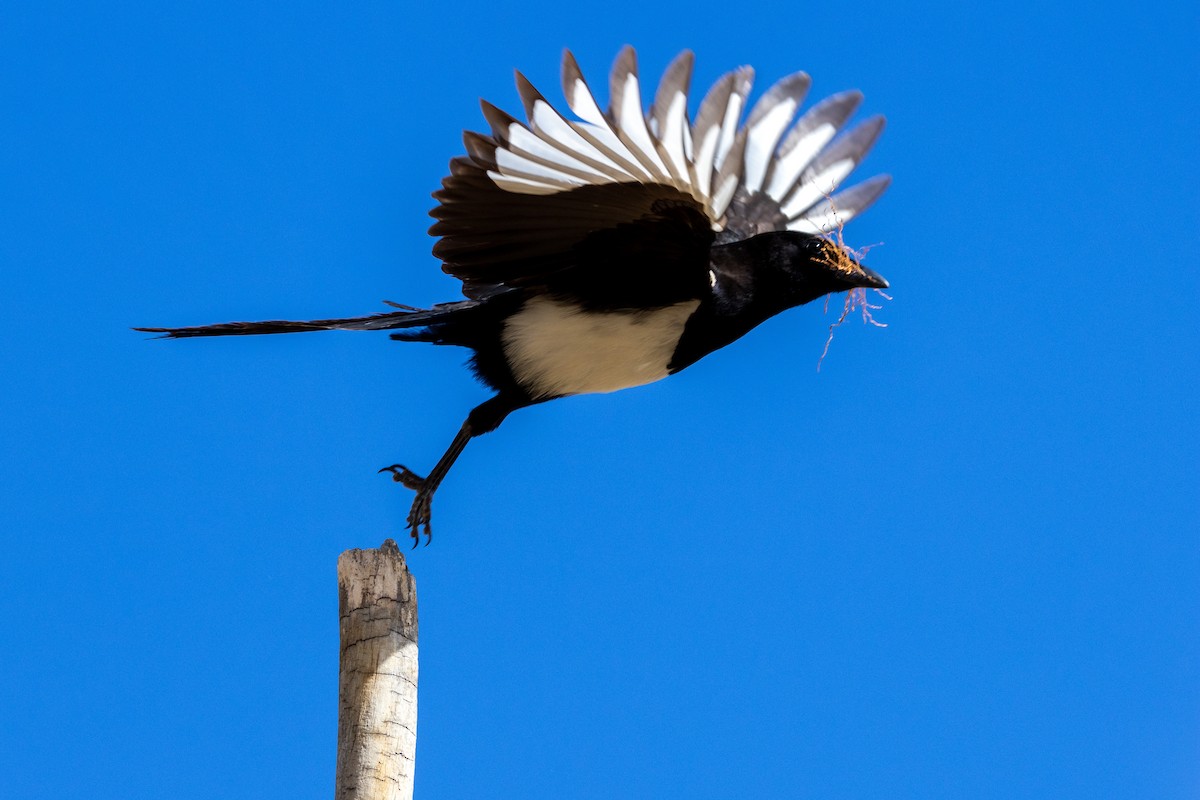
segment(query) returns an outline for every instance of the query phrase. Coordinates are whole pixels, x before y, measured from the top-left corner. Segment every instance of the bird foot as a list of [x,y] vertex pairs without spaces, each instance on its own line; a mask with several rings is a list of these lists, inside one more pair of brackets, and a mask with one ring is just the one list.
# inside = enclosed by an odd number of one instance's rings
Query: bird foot
[[431,506],[434,487],[430,487],[426,478],[420,476],[399,463],[378,470],[380,473],[387,472],[391,474],[393,481],[398,482],[417,493],[407,518],[406,523],[415,548],[419,543],[420,533],[424,533],[426,540],[424,544],[428,545],[431,539]]

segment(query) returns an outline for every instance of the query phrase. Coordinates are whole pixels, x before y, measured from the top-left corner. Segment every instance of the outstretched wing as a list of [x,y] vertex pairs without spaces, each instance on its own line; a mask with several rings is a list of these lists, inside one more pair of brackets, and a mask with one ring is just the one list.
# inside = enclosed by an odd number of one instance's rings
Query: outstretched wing
[[551,194],[517,193],[500,186],[475,162],[456,158],[440,192],[434,194],[442,203],[432,214],[439,219],[430,232],[442,236],[433,251],[444,263],[443,269],[463,281],[464,294],[477,300],[508,288],[535,286],[585,299],[601,308],[660,307],[700,296],[708,287],[708,253],[715,236],[702,210],[673,187],[652,183],[615,183],[580,185]]
[[835,188],[864,157],[882,128],[882,117],[870,119],[839,138],[834,138],[862,100],[856,91],[833,96],[795,119],[811,80],[802,72],[782,79],[755,104],[744,125],[739,124],[752,85],[753,70],[745,66],[725,75],[707,92],[693,123],[688,116],[688,94],[694,56],[686,50],[667,69],[648,112],[643,110],[635,53],[628,46],[620,53],[610,76],[610,107],[602,112],[570,51],[564,54],[562,77],[567,104],[577,119],[566,119],[518,72],[516,81],[528,120],[523,123],[485,102],[482,107],[492,134],[466,133],[467,156],[454,159],[432,214],[438,221],[429,232],[441,238],[433,250],[448,273],[462,279],[467,297],[480,298],[509,287],[537,285],[597,298],[599,304],[653,306],[700,296],[708,288],[708,249],[712,243],[739,240],[768,230],[829,231],[862,211],[882,193],[890,180],[881,176],[834,195]]

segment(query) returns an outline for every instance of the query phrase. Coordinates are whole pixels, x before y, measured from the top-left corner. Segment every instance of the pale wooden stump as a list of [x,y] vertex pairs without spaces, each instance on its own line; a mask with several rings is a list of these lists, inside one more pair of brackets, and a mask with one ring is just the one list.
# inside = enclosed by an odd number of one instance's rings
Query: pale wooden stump
[[340,623],[340,661],[338,746],[335,800],[411,800],[413,793],[417,717],[418,631],[415,582],[395,542],[389,539],[377,550],[347,550],[338,559]]

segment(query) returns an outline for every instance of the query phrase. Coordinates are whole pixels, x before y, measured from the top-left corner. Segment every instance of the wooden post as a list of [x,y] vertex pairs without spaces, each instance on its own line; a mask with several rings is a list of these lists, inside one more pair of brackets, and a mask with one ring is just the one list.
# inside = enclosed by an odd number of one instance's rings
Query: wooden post
[[413,793],[417,716],[418,632],[415,582],[395,542],[388,538],[378,550],[348,550],[340,555],[337,566],[339,592],[340,642],[339,718],[335,800],[411,800]]

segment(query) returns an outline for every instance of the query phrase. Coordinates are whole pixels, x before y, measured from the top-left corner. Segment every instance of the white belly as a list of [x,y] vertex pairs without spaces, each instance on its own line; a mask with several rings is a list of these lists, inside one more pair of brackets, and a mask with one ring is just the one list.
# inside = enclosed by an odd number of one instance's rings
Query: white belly
[[561,395],[610,392],[655,381],[668,376],[668,366],[688,319],[700,303],[695,299],[657,310],[596,312],[583,310],[572,304],[544,297],[537,297],[528,301],[521,310],[507,320],[502,336],[504,351],[515,378],[535,399]]

